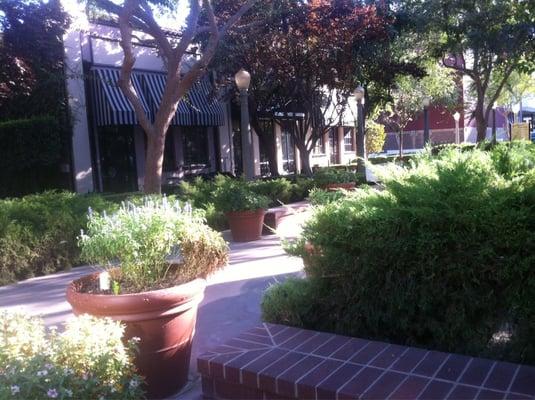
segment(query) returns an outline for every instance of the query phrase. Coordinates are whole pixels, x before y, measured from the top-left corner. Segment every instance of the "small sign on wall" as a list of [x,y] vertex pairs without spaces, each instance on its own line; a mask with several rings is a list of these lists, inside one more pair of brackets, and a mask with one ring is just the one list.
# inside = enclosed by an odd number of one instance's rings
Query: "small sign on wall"
[[511,136],[512,140],[529,140],[529,124],[527,123],[516,123],[512,125],[512,127]]

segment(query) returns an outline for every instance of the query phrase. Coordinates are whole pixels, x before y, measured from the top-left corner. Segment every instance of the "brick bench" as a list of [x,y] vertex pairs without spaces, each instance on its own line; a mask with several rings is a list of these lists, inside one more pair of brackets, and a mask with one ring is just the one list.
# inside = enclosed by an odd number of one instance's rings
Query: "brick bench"
[[198,357],[198,369],[202,377],[203,395],[209,399],[385,399],[530,399],[535,395],[535,367],[470,357],[353,338],[271,324],[263,324]]
[[267,211],[264,218],[264,223],[263,234],[265,235],[274,234],[274,230],[276,230],[280,223],[287,217],[305,211],[309,208],[309,203],[306,201],[300,201],[302,202],[291,203],[283,206],[270,208]]

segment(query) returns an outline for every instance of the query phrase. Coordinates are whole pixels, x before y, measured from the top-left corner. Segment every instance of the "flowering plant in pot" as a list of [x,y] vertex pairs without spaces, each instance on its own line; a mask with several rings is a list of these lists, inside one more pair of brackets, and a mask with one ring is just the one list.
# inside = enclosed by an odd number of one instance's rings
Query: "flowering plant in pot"
[[75,314],[87,313],[96,316],[107,317],[124,322],[126,338],[139,337],[139,353],[136,358],[136,365],[146,381],[148,396],[152,398],[161,398],[178,391],[186,383],[198,303],[202,300],[207,276],[226,263],[228,248],[221,235],[207,226],[202,215],[192,211],[191,207],[165,198],[145,198],[137,204],[125,203],[112,215],[90,213],[87,232],[80,235],[79,242],[83,259],[104,267],[105,271],[84,277],[71,283],[67,290],[67,298]]
[[226,214],[230,227],[232,237],[234,241],[241,242],[251,241],[260,239],[263,225],[264,216],[270,201],[268,197],[255,193],[252,189],[250,183],[240,179],[237,180],[228,178],[217,189],[215,195],[217,206]]
[[337,169],[332,167],[330,168],[322,168],[317,171],[314,175],[314,180],[318,186],[329,190],[340,189],[345,189],[347,190],[355,188],[357,179],[355,173],[353,172],[342,169]]

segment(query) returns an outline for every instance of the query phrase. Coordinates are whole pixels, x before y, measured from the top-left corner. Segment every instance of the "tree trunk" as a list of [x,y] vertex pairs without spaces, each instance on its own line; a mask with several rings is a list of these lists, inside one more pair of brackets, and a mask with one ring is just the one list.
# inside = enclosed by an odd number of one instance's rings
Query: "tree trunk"
[[300,144],[296,143],[296,147],[298,148],[300,157],[301,165],[301,172],[309,177],[313,175],[313,172],[310,163],[310,152],[303,143]]
[[163,159],[164,155],[165,134],[158,134],[156,135],[147,135],[147,150],[145,162],[144,191],[145,194],[160,194],[161,192]]
[[476,107],[474,111],[474,117],[476,122],[477,132],[477,143],[484,141],[486,139],[487,125],[488,127],[487,120],[484,110],[484,106],[483,101],[478,100]]

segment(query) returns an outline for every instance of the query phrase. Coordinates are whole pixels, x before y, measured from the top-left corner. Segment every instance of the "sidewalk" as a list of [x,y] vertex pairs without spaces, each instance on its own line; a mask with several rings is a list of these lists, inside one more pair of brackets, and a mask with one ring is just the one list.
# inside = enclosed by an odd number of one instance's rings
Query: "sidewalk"
[[[302,263],[300,259],[287,257],[282,248],[280,237],[276,235],[265,236],[259,241],[243,243],[230,243],[230,262],[226,267],[209,278],[204,300],[199,307],[194,344],[192,352],[191,375],[191,382],[175,399],[201,399],[200,383],[197,379],[196,362],[197,355],[257,325],[261,322],[260,303],[264,291],[271,285],[284,280],[289,276],[302,274]],[[0,309],[19,309],[32,315],[41,315],[48,326],[60,324],[72,315],[70,306],[65,299],[65,289],[72,280],[94,271],[90,266],[77,267],[68,272],[34,278],[12,285],[0,287]],[[304,220],[305,215],[297,215],[288,220],[280,227],[279,232],[283,237],[294,237],[298,232],[300,223]],[[224,232],[226,238],[229,232]]]

